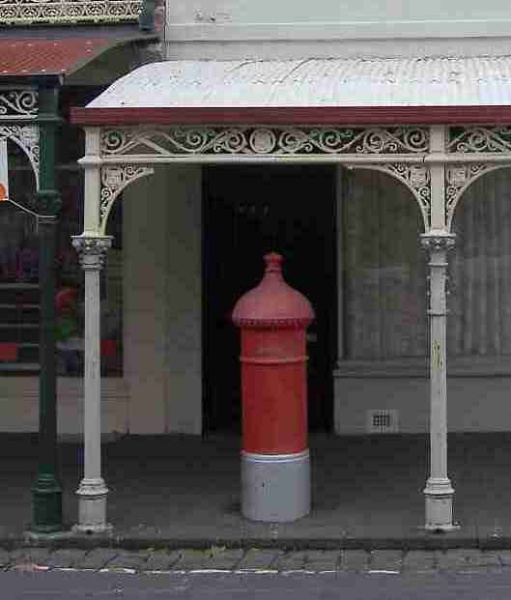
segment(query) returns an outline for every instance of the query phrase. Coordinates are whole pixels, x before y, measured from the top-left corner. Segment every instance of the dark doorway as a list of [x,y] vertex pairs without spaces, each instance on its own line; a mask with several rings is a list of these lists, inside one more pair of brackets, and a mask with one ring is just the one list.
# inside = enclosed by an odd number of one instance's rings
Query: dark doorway
[[333,385],[332,376],[336,330],[335,190],[336,172],[334,167],[322,166],[257,166],[208,167],[204,169],[203,190],[204,239],[203,246],[204,312],[203,317],[204,431],[222,430],[239,431],[241,410],[240,397],[239,333],[230,320],[231,311],[238,298],[260,281],[264,268],[263,255],[272,249],[284,255],[284,275],[288,283],[306,295],[316,311],[316,322],[308,329],[309,430],[328,430],[332,428],[333,414]]

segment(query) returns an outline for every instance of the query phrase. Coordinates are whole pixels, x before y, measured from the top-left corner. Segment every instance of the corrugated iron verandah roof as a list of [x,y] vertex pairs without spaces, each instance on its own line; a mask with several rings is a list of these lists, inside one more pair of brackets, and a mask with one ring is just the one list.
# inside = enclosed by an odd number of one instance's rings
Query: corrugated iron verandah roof
[[96,37],[92,36],[88,38],[79,38],[75,37],[52,39],[24,38],[9,38],[0,40],[0,76],[14,76],[18,77],[27,76],[62,75],[68,75],[97,57],[106,50],[121,43],[125,43],[130,40],[116,40],[106,37]]
[[120,79],[85,108],[73,110],[73,122],[84,124],[159,123],[300,123],[304,124],[347,123],[484,123],[511,122],[511,56],[485,56],[481,57],[449,57],[312,59],[271,61],[263,60],[220,61],[208,60],[167,61],[145,65]]

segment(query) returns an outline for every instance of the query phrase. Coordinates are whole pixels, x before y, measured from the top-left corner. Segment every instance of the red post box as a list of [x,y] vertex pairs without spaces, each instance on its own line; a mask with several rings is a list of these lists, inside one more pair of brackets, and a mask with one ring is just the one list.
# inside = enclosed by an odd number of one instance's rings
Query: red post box
[[242,414],[242,432],[243,440],[241,458],[242,498],[242,514],[252,520],[276,522],[294,521],[310,512],[310,468],[307,435],[307,408],[306,329],[315,316],[308,300],[284,281],[282,274],[282,256],[273,252],[265,256],[266,270],[263,278],[257,286],[239,299],[232,313],[233,321],[241,330]]

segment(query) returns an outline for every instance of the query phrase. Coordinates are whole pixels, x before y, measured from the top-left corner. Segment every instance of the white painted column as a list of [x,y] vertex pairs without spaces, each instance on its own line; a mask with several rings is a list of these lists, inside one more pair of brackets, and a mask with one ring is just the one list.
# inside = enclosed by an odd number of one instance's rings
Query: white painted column
[[108,491],[101,470],[101,397],[100,344],[100,272],[111,244],[111,236],[82,236],[73,237],[73,246],[78,250],[85,277],[85,285],[84,384],[84,474],[77,493],[79,500],[79,514],[78,523],[75,528],[80,531],[98,533],[110,529],[106,519],[106,499]]
[[[428,312],[430,327],[430,474],[424,490],[425,498],[425,529],[436,531],[447,531],[453,529],[453,500],[454,490],[447,474],[447,377],[446,354],[446,318],[447,314],[446,297],[447,251],[453,247],[455,236],[449,233],[446,224],[445,167],[442,162],[433,162],[430,167],[431,203],[430,226],[425,234],[421,235],[422,246],[429,254],[429,282],[430,304]],[[430,128],[430,150],[432,155],[445,153],[447,130],[446,126],[436,125]]]
[[111,237],[102,235],[101,231],[100,208],[101,178],[101,137],[99,128],[85,128],[85,157],[79,161],[85,170],[84,230],[82,235],[73,237],[72,243],[79,255],[85,278],[85,320],[84,343],[84,474],[77,493],[79,500],[79,517],[75,530],[87,532],[105,532],[110,528],[106,520],[106,498],[108,491],[101,472],[101,391],[100,336],[100,272],[111,244]]
[[449,248],[453,247],[455,235],[442,230],[431,230],[421,236],[422,245],[429,252],[430,284],[430,305],[429,309],[430,333],[430,474],[424,490],[425,497],[426,529],[446,531],[453,528],[453,512],[452,507],[454,491],[447,474],[447,385],[446,352],[446,285],[447,253]]

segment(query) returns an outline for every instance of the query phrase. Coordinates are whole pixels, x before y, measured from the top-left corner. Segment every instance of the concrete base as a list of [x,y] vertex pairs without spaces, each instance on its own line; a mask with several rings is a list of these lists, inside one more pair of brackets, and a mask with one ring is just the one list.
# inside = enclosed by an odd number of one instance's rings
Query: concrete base
[[70,540],[74,538],[73,529],[69,530],[50,533],[42,533],[30,531],[25,531],[23,535],[23,543],[40,543],[53,542],[66,541]]
[[450,531],[457,528],[453,521],[453,500],[454,490],[449,479],[434,479],[430,478],[427,482],[424,492],[425,496],[425,508],[426,520],[425,529],[429,531]]
[[266,455],[241,452],[241,506],[243,516],[254,521],[275,522],[290,522],[305,516],[310,512],[310,470],[309,449],[298,454]]
[[79,522],[73,529],[78,532],[91,533],[101,533],[110,531],[112,528],[106,521],[106,513],[108,488],[107,488],[103,479],[87,480],[83,479],[77,492],[79,499]]

